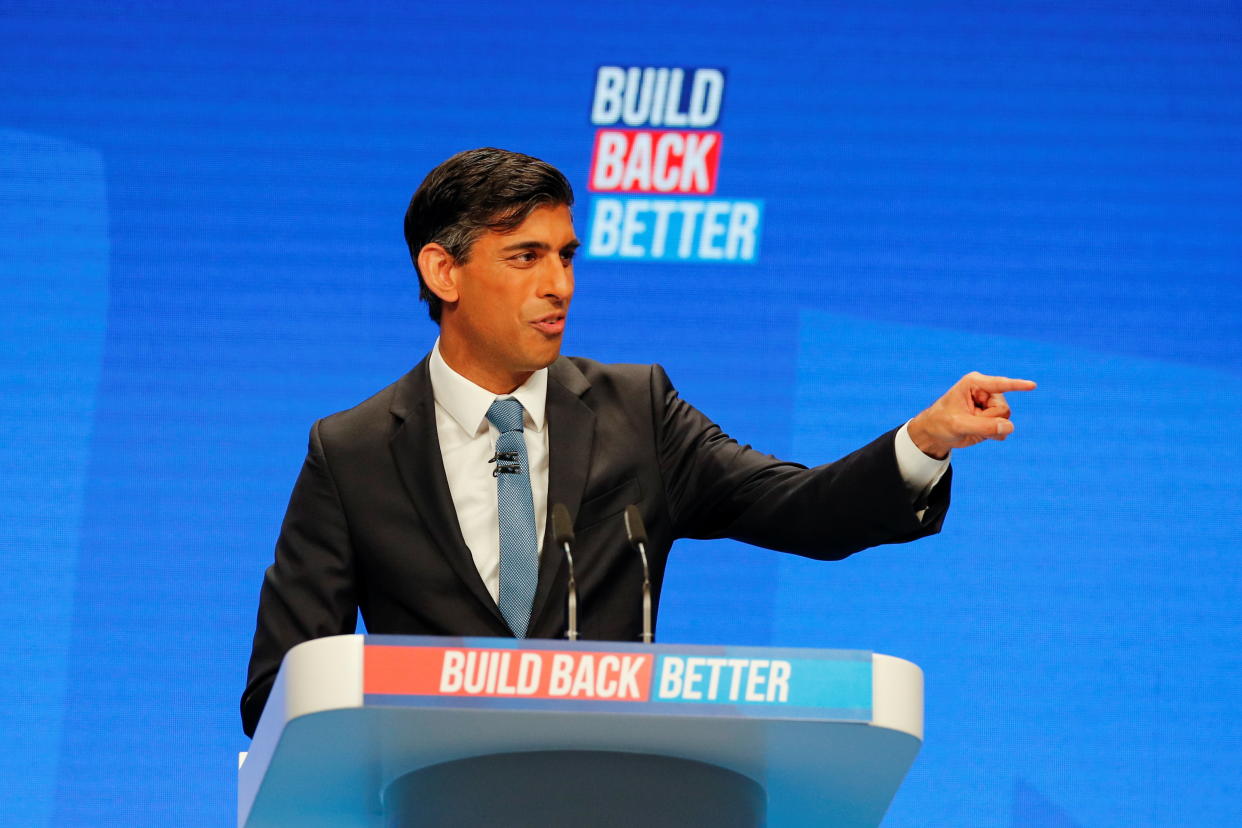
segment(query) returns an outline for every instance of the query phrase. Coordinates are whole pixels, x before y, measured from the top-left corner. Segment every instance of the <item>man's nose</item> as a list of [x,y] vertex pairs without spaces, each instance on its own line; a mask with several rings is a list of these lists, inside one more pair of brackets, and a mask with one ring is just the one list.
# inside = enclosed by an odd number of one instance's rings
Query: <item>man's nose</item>
[[572,296],[574,285],[572,263],[557,256],[552,256],[548,258],[549,264],[541,271],[540,295],[549,298],[555,298],[567,302]]

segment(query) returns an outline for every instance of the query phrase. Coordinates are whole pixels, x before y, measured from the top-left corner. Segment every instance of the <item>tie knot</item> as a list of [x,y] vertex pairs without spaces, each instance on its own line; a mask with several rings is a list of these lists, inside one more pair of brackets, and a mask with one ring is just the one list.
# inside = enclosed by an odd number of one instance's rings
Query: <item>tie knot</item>
[[487,413],[487,419],[502,433],[523,430],[523,407],[518,400],[511,398],[494,400]]

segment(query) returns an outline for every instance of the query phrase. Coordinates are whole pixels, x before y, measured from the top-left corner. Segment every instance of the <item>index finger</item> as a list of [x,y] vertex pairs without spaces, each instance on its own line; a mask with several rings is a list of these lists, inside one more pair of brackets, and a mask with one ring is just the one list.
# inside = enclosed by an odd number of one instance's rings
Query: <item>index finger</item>
[[1033,390],[1038,386],[1035,382],[1030,380],[995,376],[983,375],[976,372],[966,378],[972,387],[995,393],[1001,393],[1011,391],[1026,391]]

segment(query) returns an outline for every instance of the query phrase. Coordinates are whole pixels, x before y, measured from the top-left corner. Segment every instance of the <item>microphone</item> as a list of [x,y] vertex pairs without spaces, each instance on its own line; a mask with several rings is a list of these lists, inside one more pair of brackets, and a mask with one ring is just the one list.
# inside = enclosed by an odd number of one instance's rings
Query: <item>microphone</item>
[[487,462],[496,464],[492,471],[493,477],[498,477],[504,473],[521,473],[521,468],[519,460],[519,453],[516,451],[507,451],[503,452],[498,450],[494,454],[494,456]]
[[574,540],[572,521],[565,505],[558,503],[553,505],[551,513],[554,539],[556,544],[562,548],[568,565],[568,630],[567,639],[575,642],[578,638],[577,615],[577,595],[571,546]]
[[630,505],[625,508],[624,519],[627,536],[630,544],[639,553],[643,571],[642,598],[643,625],[642,642],[649,643],[653,642],[651,595],[648,561],[646,552],[647,536],[638,508],[634,505]]

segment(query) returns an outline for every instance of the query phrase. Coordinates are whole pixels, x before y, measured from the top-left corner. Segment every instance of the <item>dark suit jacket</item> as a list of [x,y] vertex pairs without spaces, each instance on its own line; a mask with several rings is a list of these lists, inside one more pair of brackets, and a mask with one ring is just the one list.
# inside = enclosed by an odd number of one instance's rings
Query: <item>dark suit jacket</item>
[[[896,465],[892,431],[836,462],[812,469],[775,459],[735,442],[678,395],[659,366],[608,365],[564,356],[550,367],[546,410],[550,433],[549,504],[564,503],[575,520],[575,562],[582,639],[634,641],[640,636],[640,559],[626,544],[622,514],[628,504],[638,504],[648,532],[653,598],[657,600],[669,550],[675,538],[730,538],[815,558],[837,560],[868,546],[912,540],[938,531],[948,504],[949,475],[932,491],[923,520],[918,519]],[[252,735],[286,650],[308,639],[353,632],[358,609],[372,633],[471,636],[511,636],[505,622],[482,582],[457,523],[440,452],[426,358],[408,374],[359,406],[316,422],[262,590],[247,686],[241,701],[244,729]],[[549,519],[528,636],[562,638],[566,626],[564,558],[552,543]]]

